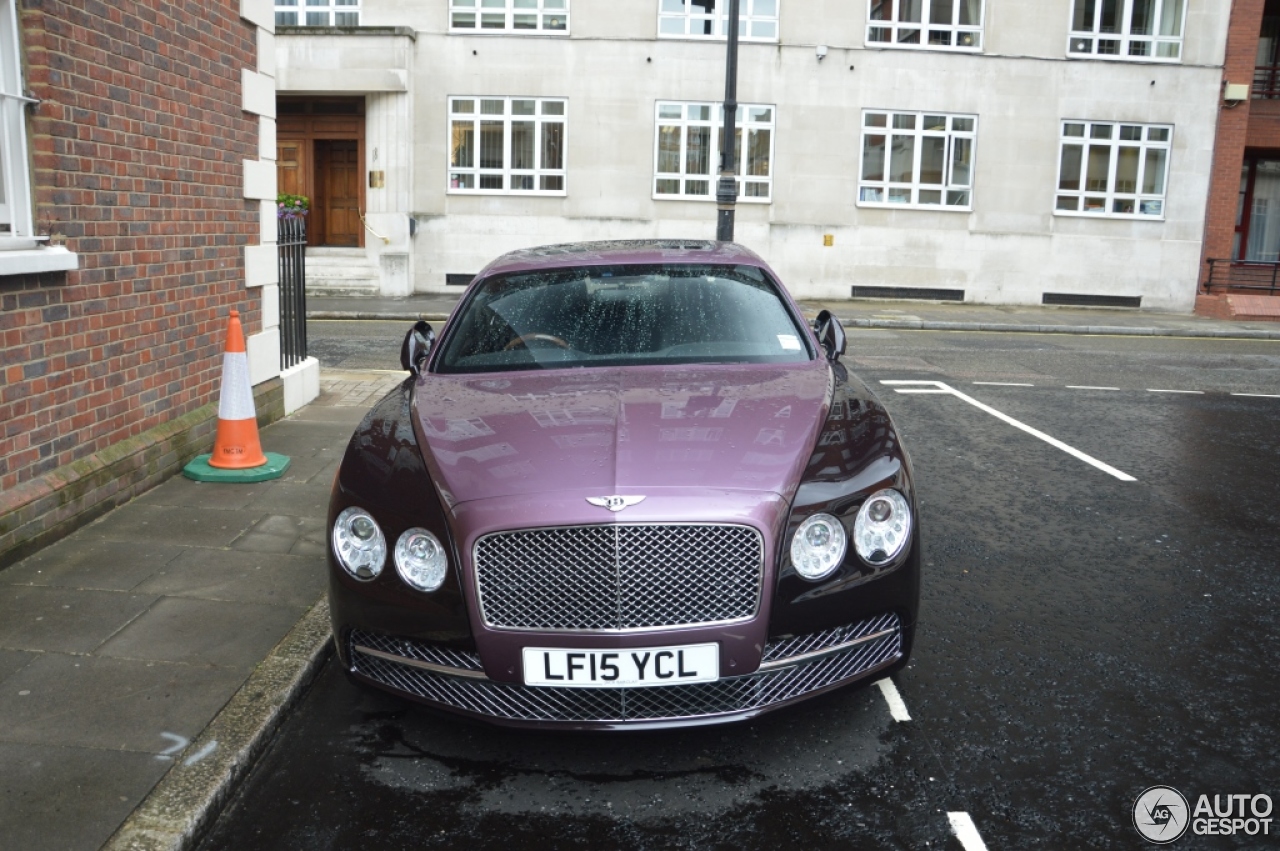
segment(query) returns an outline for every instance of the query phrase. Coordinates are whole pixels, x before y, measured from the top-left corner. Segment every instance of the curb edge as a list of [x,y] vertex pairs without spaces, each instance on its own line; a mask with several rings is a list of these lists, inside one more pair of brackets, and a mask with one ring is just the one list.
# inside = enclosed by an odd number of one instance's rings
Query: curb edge
[[276,731],[333,651],[327,597],[323,597],[305,613],[187,748],[175,757],[174,764],[105,844],[102,851],[189,851],[221,812],[241,779],[251,770]]

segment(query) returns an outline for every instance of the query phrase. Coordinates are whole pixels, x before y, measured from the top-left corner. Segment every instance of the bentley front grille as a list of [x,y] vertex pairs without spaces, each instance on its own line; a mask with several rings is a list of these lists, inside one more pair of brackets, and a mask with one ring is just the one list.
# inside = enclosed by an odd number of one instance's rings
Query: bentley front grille
[[[416,660],[432,655],[430,651],[416,650],[399,662],[386,653],[370,653],[358,642],[369,638],[360,634],[351,635],[351,659],[354,672],[393,689],[442,706],[482,716],[526,722],[605,723],[645,722],[702,718],[763,709],[856,678],[902,658],[902,631],[897,615],[888,614],[845,627],[834,644],[832,630],[769,644],[764,652],[769,664],[756,673],[705,683],[658,687],[602,688],[549,688],[497,682],[460,671],[454,676]],[[796,655],[779,655],[779,648]]]
[[734,525],[601,524],[492,533],[477,540],[473,551],[480,608],[486,626],[505,629],[568,631],[613,631],[724,623],[749,619],[758,611],[764,567],[763,538],[754,528]]

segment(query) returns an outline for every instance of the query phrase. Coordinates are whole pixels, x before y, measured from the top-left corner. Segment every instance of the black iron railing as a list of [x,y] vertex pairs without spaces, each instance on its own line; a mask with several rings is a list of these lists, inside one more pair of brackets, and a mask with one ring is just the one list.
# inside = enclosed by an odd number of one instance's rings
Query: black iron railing
[[306,236],[305,219],[301,217],[280,218],[278,225],[279,289],[281,346],[281,369],[287,369],[307,359],[305,284],[305,258]]
[[1226,259],[1209,259],[1209,275],[1204,286],[1206,292],[1232,290],[1265,292],[1272,295],[1280,293],[1280,262],[1233,261]]
[[1261,65],[1255,67],[1252,88],[1253,97],[1263,99],[1271,99],[1280,98],[1280,65]]

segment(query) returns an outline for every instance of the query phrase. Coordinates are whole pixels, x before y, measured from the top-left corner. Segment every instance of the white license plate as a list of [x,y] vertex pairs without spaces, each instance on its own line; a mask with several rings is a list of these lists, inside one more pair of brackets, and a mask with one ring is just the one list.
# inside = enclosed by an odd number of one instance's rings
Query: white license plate
[[719,654],[717,643],[690,645],[606,650],[551,648],[523,648],[524,684],[534,686],[597,688],[662,686],[715,681],[718,677]]

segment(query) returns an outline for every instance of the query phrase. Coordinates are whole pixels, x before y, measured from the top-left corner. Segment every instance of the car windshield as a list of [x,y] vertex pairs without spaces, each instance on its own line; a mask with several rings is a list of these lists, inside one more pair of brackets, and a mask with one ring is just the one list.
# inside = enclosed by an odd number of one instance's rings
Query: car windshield
[[665,264],[587,266],[500,275],[482,281],[460,309],[434,370],[446,373],[620,365],[725,362],[780,363],[810,360],[810,341],[763,270],[749,265]]

